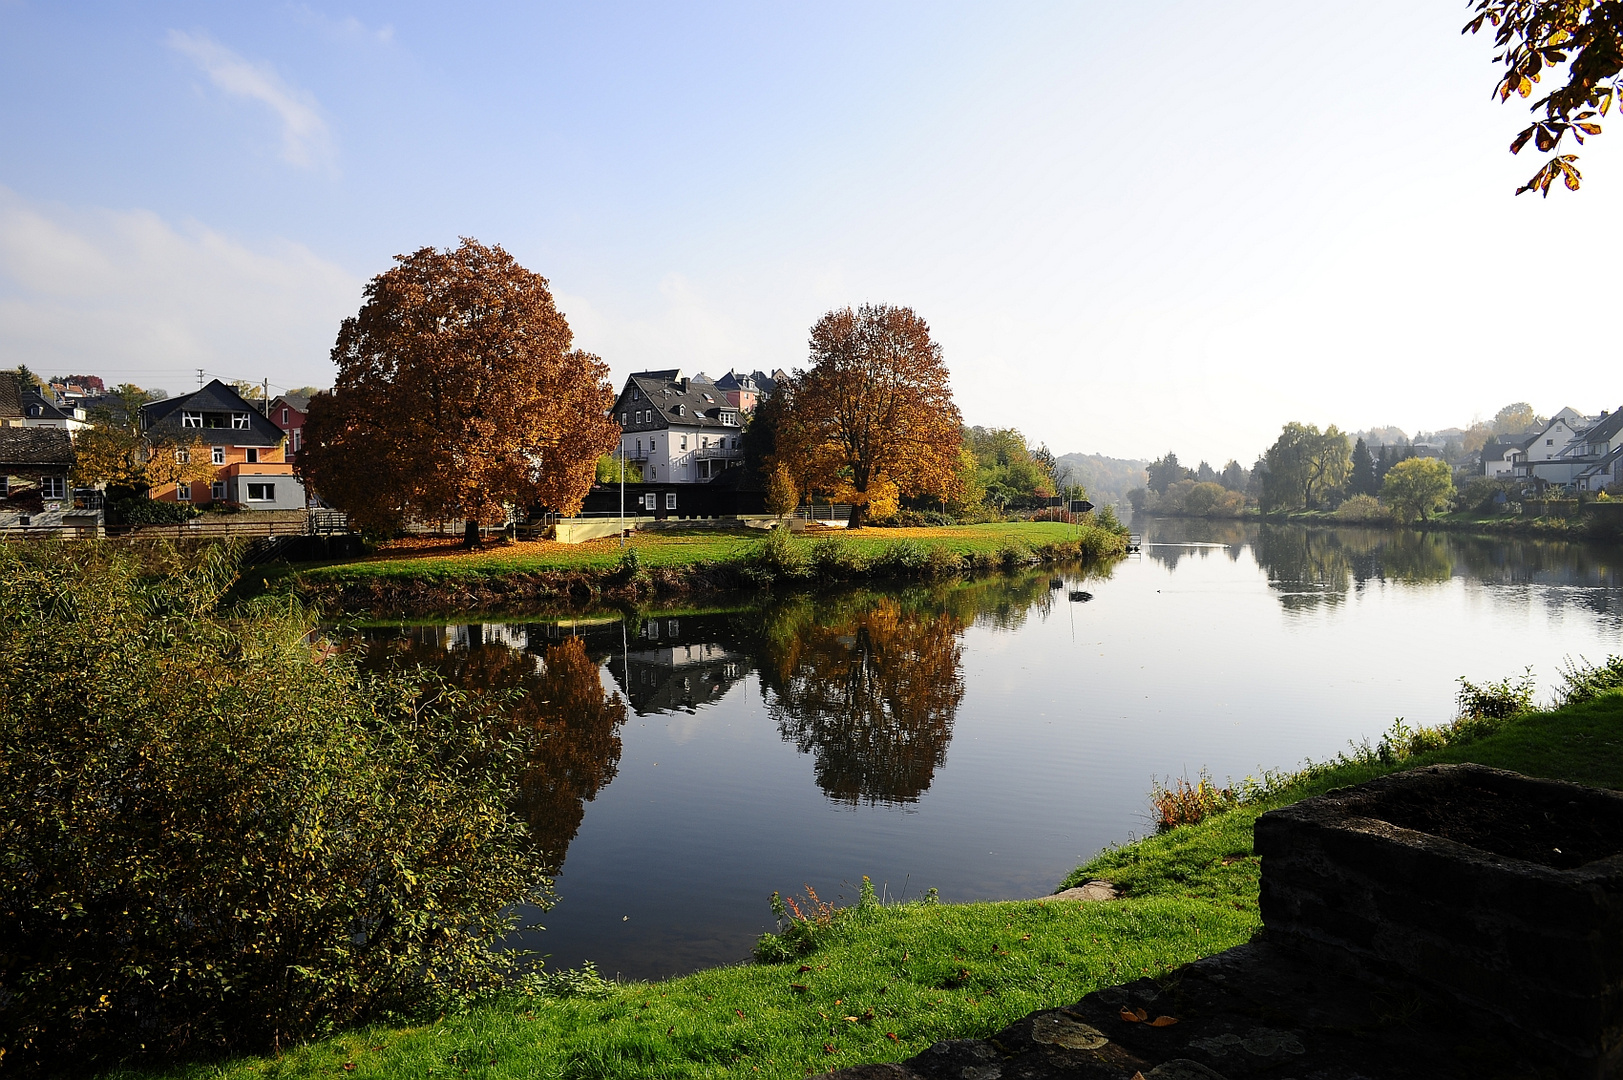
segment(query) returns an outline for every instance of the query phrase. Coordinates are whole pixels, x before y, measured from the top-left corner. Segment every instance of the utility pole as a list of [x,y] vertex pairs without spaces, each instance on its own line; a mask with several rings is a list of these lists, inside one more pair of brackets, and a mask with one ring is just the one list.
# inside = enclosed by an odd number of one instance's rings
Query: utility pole
[[200,390],[204,384],[204,369],[196,369],[197,385]]
[[262,412],[268,419],[269,415],[268,378],[263,380],[262,389]]

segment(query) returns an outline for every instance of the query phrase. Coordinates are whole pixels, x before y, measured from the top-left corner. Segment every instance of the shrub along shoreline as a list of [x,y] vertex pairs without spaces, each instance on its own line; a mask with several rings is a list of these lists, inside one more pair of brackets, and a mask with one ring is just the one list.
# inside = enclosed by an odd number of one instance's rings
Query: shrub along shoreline
[[1046,899],[990,903],[886,902],[865,879],[843,908],[812,895],[779,905],[781,933],[762,939],[756,962],[654,982],[608,982],[591,969],[537,976],[496,998],[421,1026],[374,1026],[295,1048],[276,1058],[248,1058],[145,1075],[255,1079],[329,1076],[341,1069],[357,1077],[425,1076],[440,1073],[497,1079],[536,1076],[695,1077],[728,1076],[795,1078],[831,1068],[909,1058],[940,1038],[985,1037],[1035,1009],[1065,1005],[1102,986],[1172,971],[1182,964],[1244,942],[1260,927],[1256,900],[1261,867],[1252,849],[1252,824],[1265,810],[1396,770],[1469,760],[1534,775],[1623,790],[1623,657],[1604,666],[1569,672],[1561,706],[1528,711],[1529,686],[1514,681],[1461,689],[1462,719],[1442,728],[1413,730],[1398,723],[1375,744],[1361,743],[1332,761],[1223,788],[1208,785],[1185,825],[1106,851],[1071,874],[1061,888],[1102,877],[1123,889],[1121,900],[1087,903]]
[[285,585],[303,600],[329,612],[429,615],[461,610],[522,610],[562,604],[577,607],[603,603],[638,604],[661,598],[689,598],[703,594],[759,590],[792,590],[864,582],[934,580],[1038,564],[1113,558],[1126,552],[1127,531],[1101,525],[1036,522],[914,529],[864,529],[850,535],[794,536],[787,529],[761,534],[713,530],[691,530],[638,534],[623,551],[615,539],[571,546],[521,543],[496,546],[482,552],[399,559],[363,559],[296,567],[265,577],[265,587]]

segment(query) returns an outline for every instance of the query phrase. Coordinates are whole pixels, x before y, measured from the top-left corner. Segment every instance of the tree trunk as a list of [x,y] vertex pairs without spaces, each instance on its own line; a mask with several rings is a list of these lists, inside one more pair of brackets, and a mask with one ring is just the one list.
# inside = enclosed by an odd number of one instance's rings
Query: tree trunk
[[477,548],[480,543],[480,530],[478,520],[470,518],[465,520],[463,546],[469,548]]
[[848,530],[862,527],[866,518],[867,506],[864,502],[853,503],[847,525]]

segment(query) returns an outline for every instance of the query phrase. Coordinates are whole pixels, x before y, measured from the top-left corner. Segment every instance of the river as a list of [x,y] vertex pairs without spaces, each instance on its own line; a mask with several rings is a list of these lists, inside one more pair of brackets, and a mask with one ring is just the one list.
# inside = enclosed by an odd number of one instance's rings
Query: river
[[570,619],[365,627],[348,633],[371,667],[422,661],[465,683],[520,690],[518,715],[549,735],[524,779],[522,810],[557,864],[558,904],[519,939],[559,968],[593,960],[604,973],[649,978],[742,959],[771,923],[767,894],[811,885],[826,899],[852,899],[864,873],[887,895],[913,897],[934,886],[945,901],[1036,897],[1102,848],[1149,831],[1147,795],[1154,778],[1208,769],[1220,781],[1334,756],[1352,740],[1375,739],[1400,715],[1411,725],[1448,721],[1460,675],[1479,682],[1532,671],[1546,700],[1566,659],[1623,653],[1623,550],[1569,543],[1400,532],[1161,520],[1146,525],[1144,551],[1108,568],[1063,567],[936,586],[839,592],[623,617],[617,612]]

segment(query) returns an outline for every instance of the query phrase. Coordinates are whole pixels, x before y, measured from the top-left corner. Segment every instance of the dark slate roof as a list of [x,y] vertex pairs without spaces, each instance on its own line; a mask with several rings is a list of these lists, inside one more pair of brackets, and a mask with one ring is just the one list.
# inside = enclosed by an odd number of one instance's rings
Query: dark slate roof
[[0,371],[0,421],[11,419],[20,419],[22,415],[20,403],[21,385],[22,379],[15,371]]
[[284,403],[288,406],[302,413],[308,413],[311,400],[308,396],[288,393],[280,395],[276,400]]
[[1481,452],[1481,459],[1484,463],[1503,460],[1507,451],[1522,449],[1522,443],[1512,440],[1496,440],[1486,442]]
[[[740,423],[723,424],[720,419],[722,411],[737,415],[739,410],[729,404],[724,396],[714,384],[678,379],[679,371],[637,372],[630,376],[614,407],[614,413],[627,412],[632,418],[623,426],[626,431],[662,430],[672,426],[737,433],[741,427]],[[652,405],[654,418],[641,424],[635,422],[635,413]],[[632,393],[634,388],[640,391],[640,398],[634,399]]]
[[1598,423],[1584,434],[1583,438],[1588,442],[1594,443],[1604,441],[1608,442],[1623,429],[1623,408],[1620,409],[1600,419]]
[[65,429],[46,427],[8,427],[0,427],[0,469],[27,467],[57,466],[65,470],[72,467],[76,459],[71,440]]
[[94,420],[98,413],[104,412],[115,422],[122,423],[128,420],[128,411],[124,400],[115,394],[103,394],[85,397],[78,406],[86,411],[87,418]]
[[28,419],[66,420],[74,418],[71,409],[64,410],[37,389],[28,389],[21,392],[19,400],[23,416]]
[[[226,445],[271,447],[281,444],[286,437],[282,429],[231,388],[216,379],[194,392],[149,403],[140,407],[143,431],[176,440],[201,439],[206,445]],[[243,428],[182,427],[182,413],[186,411],[225,413],[248,413],[250,426]]]

